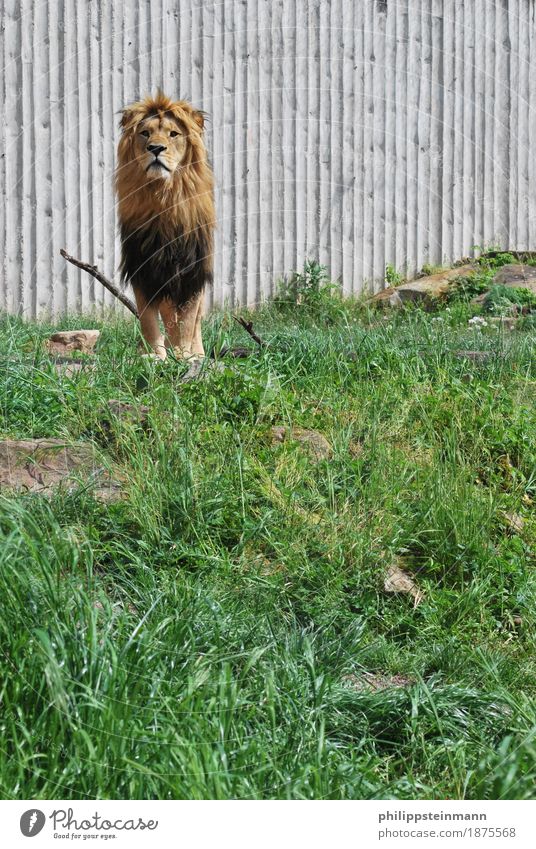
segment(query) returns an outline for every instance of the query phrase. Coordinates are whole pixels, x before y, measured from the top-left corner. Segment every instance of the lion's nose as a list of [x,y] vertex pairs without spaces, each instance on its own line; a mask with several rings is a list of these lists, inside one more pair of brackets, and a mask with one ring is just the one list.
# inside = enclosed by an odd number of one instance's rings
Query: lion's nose
[[147,146],[147,150],[153,153],[156,158],[162,151],[166,150],[166,146],[162,145],[154,144],[150,144],[148,145]]

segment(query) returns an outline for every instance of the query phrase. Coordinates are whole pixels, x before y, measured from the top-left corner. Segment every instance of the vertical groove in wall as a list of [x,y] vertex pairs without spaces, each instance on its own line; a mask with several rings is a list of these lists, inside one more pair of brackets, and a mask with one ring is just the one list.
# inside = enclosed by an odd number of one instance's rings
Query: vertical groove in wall
[[353,158],[355,101],[354,96],[354,67],[355,61],[354,38],[354,13],[353,4],[342,3],[342,36],[341,63],[342,87],[340,101],[340,132],[342,157],[341,162],[341,182],[342,202],[340,230],[341,234],[341,268],[343,293],[348,294],[352,293],[353,270],[353,213],[356,173],[355,163]]
[[[529,152],[533,152],[536,141],[535,128],[533,117],[536,113],[536,85],[535,74],[527,57],[525,57],[527,64],[528,94],[527,115],[528,126],[527,137],[527,144]],[[531,154],[528,158],[528,190],[527,243],[526,247],[530,247],[531,236],[534,232],[534,227],[536,223],[536,193],[534,189],[536,178],[536,158]],[[536,6],[532,5],[530,10],[522,9],[527,16],[525,23],[527,29],[528,55],[531,56],[536,46],[535,32]]]
[[[0,127],[0,196],[6,199],[6,146],[7,142],[6,133],[6,105],[5,74],[0,84],[0,107],[1,113],[4,117]],[[6,252],[5,242],[6,236],[6,222],[7,204],[3,202],[0,206],[0,280],[5,280],[6,270],[5,256]],[[7,19],[4,0],[0,0],[0,68],[6,68],[6,48],[5,35],[7,23]],[[5,309],[5,285],[0,287],[0,309]]]
[[529,120],[529,81],[528,64],[526,57],[530,56],[530,45],[528,21],[525,16],[529,13],[522,10],[518,1],[517,4],[519,19],[519,35],[518,52],[522,60],[519,64],[519,100],[520,104],[519,113],[519,132],[518,136],[520,172],[519,177],[518,229],[517,238],[519,243],[526,246],[529,239],[528,223],[529,219],[529,206],[528,199],[530,191],[529,176],[529,132],[528,128]]
[[361,57],[363,95],[361,119],[362,123],[362,150],[361,191],[361,213],[363,224],[361,247],[363,260],[362,265],[363,287],[365,291],[370,290],[373,265],[374,261],[372,216],[373,212],[373,186],[374,164],[371,154],[373,146],[372,137],[372,129],[374,117],[374,96],[372,88],[373,38],[372,23],[375,9],[371,3],[364,4],[363,25],[363,47]]
[[119,256],[113,184],[120,107],[160,86],[178,97],[187,97],[210,114],[205,133],[215,172],[218,220],[215,248],[215,286],[208,303],[256,303],[273,293],[276,279],[302,266],[305,258],[318,258],[349,294],[383,286],[385,264],[413,271],[426,262],[446,262],[472,253],[473,245],[498,244],[520,249],[536,247],[536,161],[531,154],[536,128],[536,19],[533,0],[409,0],[404,4],[381,0],[295,0],[89,0],[0,0],[2,18],[0,107],[2,111],[0,185],[5,201],[0,213],[0,308],[27,314],[118,308],[112,297],[86,275],[65,264],[58,252],[62,246],[116,277]]
[[[261,250],[264,257],[263,272],[263,284],[273,287],[273,281],[269,280],[270,269],[274,269],[276,275],[284,271],[283,254],[284,225],[283,220],[283,207],[284,203],[282,171],[283,139],[281,100],[283,84],[282,63],[282,0],[274,0],[273,4],[262,0],[262,26],[265,36],[262,49],[263,61],[262,65],[261,94],[267,110],[263,116],[260,140],[261,146]],[[271,156],[271,168],[262,167],[263,160],[262,151],[267,141]],[[270,227],[270,207],[272,212]]]
[[330,85],[330,54],[329,47],[330,5],[320,1],[319,15],[320,56],[319,61],[320,74],[319,85],[319,104],[318,117],[320,126],[319,133],[319,230],[318,260],[329,267],[330,261],[330,223],[331,219],[330,208],[331,191],[330,180],[331,145],[330,100],[331,96]]
[[343,186],[342,161],[343,145],[342,141],[343,131],[343,116],[344,112],[343,103],[342,76],[343,72],[342,63],[343,58],[342,41],[342,7],[341,0],[334,0],[330,5],[330,31],[329,35],[331,78],[330,85],[330,156],[331,198],[329,220],[329,259],[328,266],[334,280],[339,280],[342,273],[341,237],[342,221],[342,194]]
[[452,255],[454,248],[453,232],[454,228],[453,190],[454,122],[455,100],[454,90],[455,84],[455,40],[454,42],[456,4],[441,0],[441,18],[438,24],[441,28],[441,55],[438,65],[438,76],[436,82],[441,91],[441,108],[439,118],[437,155],[440,172],[440,201],[438,205],[439,216],[440,246],[441,255],[439,260],[442,264],[445,256]]
[[[443,0],[433,0],[431,7],[431,24],[430,33],[433,46],[429,47],[430,79],[430,136],[429,175],[429,223],[428,254],[430,261],[434,264],[441,264],[443,248],[442,243],[443,195],[443,162],[442,153],[444,149],[443,130],[446,94],[445,90],[444,45],[443,39],[444,35]],[[451,14],[449,9],[447,15]]]
[[[38,308],[37,293],[36,249],[38,239],[45,246],[47,239],[46,207],[41,204],[46,192],[46,163],[50,150],[45,122],[44,133],[42,124],[44,103],[34,103],[34,95],[38,88],[44,69],[42,40],[46,31],[43,20],[46,10],[43,6],[36,10],[36,1],[27,0],[21,4],[21,11],[24,17],[20,42],[22,66],[20,123],[20,134],[17,145],[22,151],[21,167],[16,176],[16,190],[22,194],[21,223],[21,256],[22,264],[19,288],[20,305],[23,313],[34,313]],[[40,182],[36,187],[36,177]]]
[[407,256],[405,248],[406,234],[406,223],[405,219],[407,206],[406,182],[407,162],[406,137],[407,113],[404,107],[407,96],[407,68],[408,16],[407,6],[402,7],[398,5],[395,8],[395,38],[396,42],[394,96],[394,157],[392,181],[394,185],[393,218],[393,236],[392,255],[390,261],[397,269],[405,270],[407,263]]
[[307,112],[305,149],[306,153],[306,194],[304,199],[306,208],[306,249],[308,255],[315,256],[317,252],[319,228],[318,200],[319,174],[319,159],[318,154],[319,136],[318,111],[320,66],[319,65],[320,46],[319,37],[319,7],[317,2],[310,2],[307,7],[307,22],[308,42],[307,65],[307,90],[306,94]]
[[306,241],[307,211],[307,160],[306,147],[308,88],[308,76],[307,59],[308,51],[307,4],[304,0],[300,0],[296,5],[296,46],[294,68],[293,72],[296,86],[296,125],[294,150],[289,152],[294,159],[295,179],[295,264],[298,268],[302,265],[309,253]]
[[239,189],[245,197],[245,205],[243,209],[246,244],[247,303],[257,304],[261,298],[259,235],[259,75],[259,35],[257,2],[245,2],[245,16],[247,61],[245,71],[245,90],[243,96],[245,107],[244,129],[242,137],[246,158],[246,183],[245,190]]
[[[246,0],[236,0],[234,24],[235,54],[232,89],[235,94],[233,100],[235,104],[235,116],[233,132],[235,154],[233,176],[233,194],[236,199],[235,206],[235,264],[236,298],[240,303],[250,302],[251,293],[249,287],[247,268],[247,157],[244,133],[246,114],[246,101],[245,97],[246,87],[247,55]],[[239,203],[239,196],[246,202]]]
[[226,178],[222,183],[223,213],[221,221],[222,238],[224,247],[222,259],[222,272],[225,289],[225,298],[231,306],[235,303],[236,295],[235,256],[235,231],[236,225],[235,204],[236,190],[234,178],[234,161],[237,154],[234,134],[235,128],[234,66],[235,62],[234,25],[234,0],[223,4],[223,69],[223,92],[222,96],[223,116],[222,133],[223,159]]
[[296,34],[295,17],[296,6],[283,3],[281,7],[281,57],[282,73],[279,102],[281,110],[280,114],[281,130],[281,147],[280,154],[281,162],[280,175],[282,215],[281,252],[284,268],[293,268],[295,261],[294,251],[295,243],[295,193],[296,189],[294,159],[294,126],[296,111],[295,93],[298,82],[294,74]]

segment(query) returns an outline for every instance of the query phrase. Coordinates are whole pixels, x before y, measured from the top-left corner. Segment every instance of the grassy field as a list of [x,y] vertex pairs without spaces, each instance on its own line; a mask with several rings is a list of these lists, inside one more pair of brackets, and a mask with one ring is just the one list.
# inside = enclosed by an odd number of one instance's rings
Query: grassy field
[[[531,553],[536,537],[536,366],[533,330],[468,325],[475,310],[461,299],[435,314],[416,310],[385,315],[323,295],[306,297],[300,306],[271,305],[254,314],[254,323],[268,347],[192,383],[180,384],[184,364],[143,362],[138,355],[135,322],[64,319],[61,327],[101,327],[95,367],[70,378],[57,373],[41,344],[52,327],[4,317],[0,326],[2,434],[6,437],[63,437],[97,443],[125,474],[124,500],[109,505],[94,500],[88,487],[47,498],[30,494],[0,496],[0,591],[1,793],[8,798],[533,798],[536,778],[536,565]],[[319,461],[296,439],[272,443],[272,426],[311,428],[327,437],[333,454]],[[227,313],[216,313],[205,322],[207,345],[253,344]],[[111,398],[151,407],[146,428],[111,418],[105,408]],[[423,598],[384,591],[385,573],[394,563],[411,575]],[[487,351],[490,357],[466,358],[458,352]]]

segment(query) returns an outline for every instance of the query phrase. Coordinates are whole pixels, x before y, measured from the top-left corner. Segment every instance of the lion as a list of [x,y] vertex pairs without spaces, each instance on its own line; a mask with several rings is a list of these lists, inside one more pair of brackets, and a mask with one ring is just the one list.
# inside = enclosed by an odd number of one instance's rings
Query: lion
[[[173,101],[159,90],[155,96],[123,108],[116,175],[116,188],[121,241],[121,272],[124,282],[130,282],[134,291],[143,337],[152,355],[165,360],[167,348],[179,357],[204,356],[201,328],[205,287],[213,282],[213,235],[215,224],[214,181],[203,138],[205,114],[184,100]],[[160,330],[159,314],[163,320],[164,334]]]

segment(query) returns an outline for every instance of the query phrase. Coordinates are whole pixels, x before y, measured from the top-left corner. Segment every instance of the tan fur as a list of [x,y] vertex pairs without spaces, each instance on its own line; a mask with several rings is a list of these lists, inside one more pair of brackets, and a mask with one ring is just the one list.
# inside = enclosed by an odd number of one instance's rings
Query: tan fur
[[[118,147],[118,164],[116,172],[119,223],[133,232],[145,227],[155,228],[166,241],[173,242],[179,232],[199,236],[207,247],[206,270],[212,272],[212,251],[215,216],[212,172],[208,163],[203,139],[204,115],[186,101],[173,101],[160,91],[154,98],[149,97],[124,109],[121,122],[122,134]],[[141,317],[142,333],[148,345],[158,356],[165,357],[161,334],[158,330],[158,309],[164,321],[168,344],[179,354],[204,353],[199,331],[203,304],[197,294],[190,301],[176,309],[168,300],[148,306],[133,285]],[[157,157],[148,149],[148,145],[166,147]]]

